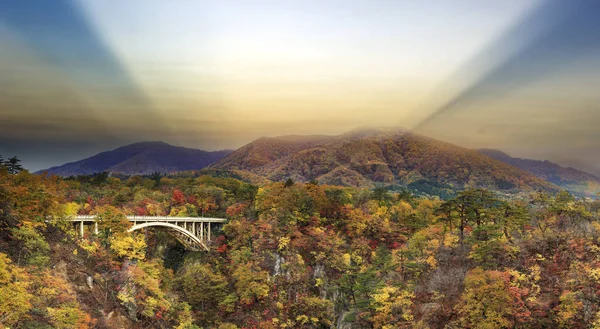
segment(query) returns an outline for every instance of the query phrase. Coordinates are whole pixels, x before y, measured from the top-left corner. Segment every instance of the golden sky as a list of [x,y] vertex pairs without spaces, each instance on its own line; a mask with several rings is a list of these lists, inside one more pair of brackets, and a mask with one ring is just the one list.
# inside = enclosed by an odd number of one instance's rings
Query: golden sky
[[[575,164],[600,173],[595,156],[589,150],[597,145],[594,123],[600,123],[592,105],[598,101],[589,85],[598,84],[598,74],[588,67],[599,67],[592,55],[574,59],[570,65],[539,77],[535,71],[526,74],[532,78],[522,84],[512,62],[529,67],[531,59],[518,53],[550,29],[546,21],[556,21],[553,11],[544,10],[544,1],[528,0],[494,1],[200,1],[84,0],[68,2],[49,0],[35,7],[13,3],[0,6],[0,82],[1,130],[0,155],[20,154],[28,168],[37,169],[74,160],[135,141],[156,140],[209,150],[236,148],[262,136],[293,134],[337,134],[362,126],[399,126],[469,147],[497,148],[523,157],[548,158],[566,164]],[[418,124],[455,97],[455,105],[423,126]],[[493,70],[505,67],[499,74]]]

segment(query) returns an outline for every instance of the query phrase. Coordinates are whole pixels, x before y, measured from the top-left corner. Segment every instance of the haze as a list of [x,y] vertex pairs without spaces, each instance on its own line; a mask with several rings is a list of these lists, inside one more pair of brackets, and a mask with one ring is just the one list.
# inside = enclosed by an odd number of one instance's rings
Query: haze
[[208,150],[239,147],[259,137],[292,134],[337,134],[362,126],[396,125],[470,148],[497,148],[516,156],[550,160],[600,174],[598,87],[600,83],[599,27],[594,16],[600,6],[591,1],[401,1],[163,1],[136,0],[24,1],[11,0],[0,2],[0,155],[20,157],[31,171],[82,158],[135,141],[156,140]]

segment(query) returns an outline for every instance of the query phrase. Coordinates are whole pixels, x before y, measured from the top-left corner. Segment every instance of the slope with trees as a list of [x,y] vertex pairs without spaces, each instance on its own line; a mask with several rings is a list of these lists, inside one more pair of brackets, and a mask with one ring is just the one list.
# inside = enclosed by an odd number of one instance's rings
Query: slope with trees
[[481,149],[480,152],[490,157],[522,169],[536,176],[579,195],[592,196],[600,192],[600,178],[593,175],[571,167],[563,167],[552,162],[512,157],[505,153],[497,150],[489,149]]
[[415,134],[399,132],[378,132],[380,133],[348,134],[326,138],[313,138],[309,144],[305,139],[290,137],[262,138],[243,147],[209,167],[215,169],[248,172],[276,181],[288,178],[303,182],[314,180],[327,184],[363,187],[388,186],[402,186],[439,195],[447,191],[481,187],[509,192],[530,191],[535,190],[558,191],[556,186],[515,167],[493,159],[474,151]]
[[[25,172],[11,173],[3,167],[0,171],[0,326],[19,328],[296,328],[593,328],[600,327],[599,289],[600,285],[600,201],[578,200],[566,191],[553,194],[533,192],[518,200],[481,188],[467,189],[446,200],[390,192],[384,188],[367,189],[294,182],[290,179],[258,187],[232,178],[190,175],[74,178],[64,179]],[[188,252],[161,230],[128,234],[125,214],[187,216],[226,216],[229,220],[216,235],[209,252]],[[88,232],[80,239],[66,219],[74,214],[97,214],[101,228],[98,236]]]
[[38,171],[41,173],[46,172],[66,177],[70,176],[87,175],[104,172],[110,172],[131,175],[147,175],[155,172],[166,173],[171,173],[188,170],[199,170],[231,153],[229,150],[211,152],[195,149],[173,146],[163,142],[141,142],[123,146],[111,151],[103,152],[86,159]]

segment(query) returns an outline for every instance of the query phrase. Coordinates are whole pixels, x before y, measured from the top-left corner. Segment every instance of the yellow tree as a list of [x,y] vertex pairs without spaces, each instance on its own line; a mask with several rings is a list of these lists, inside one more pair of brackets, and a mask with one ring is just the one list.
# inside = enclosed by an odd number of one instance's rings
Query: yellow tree
[[[54,328],[69,329],[84,329],[94,325],[90,315],[82,310],[78,301],[76,292],[66,278],[66,263],[64,267],[59,265],[53,270],[46,269],[42,271],[32,271],[30,275],[31,284],[30,289],[33,295],[31,302],[36,313],[44,315],[43,323],[51,323]],[[41,310],[45,311],[43,314]]]
[[92,214],[95,215],[100,227],[103,231],[106,236],[126,232],[130,228],[132,224],[128,221],[125,215],[118,209],[109,205],[97,207]]
[[23,319],[28,313],[32,306],[30,302],[33,297],[27,290],[29,286],[28,277],[26,273],[18,267],[13,265],[10,259],[4,254],[0,252],[0,327],[11,326]]
[[385,329],[397,327],[401,325],[410,325],[410,323],[413,319],[411,308],[413,305],[412,299],[415,297],[414,293],[396,287],[384,286],[376,291],[376,293],[372,295],[371,307],[373,310],[373,315],[371,320],[373,323],[373,327],[378,329],[380,328]]
[[494,271],[485,271],[480,268],[475,268],[467,273],[465,280],[465,290],[458,305],[458,313],[460,317],[457,323],[463,328],[488,329],[503,328],[512,328],[515,324],[514,296],[509,292],[509,283],[507,278],[502,272]]
[[556,320],[560,328],[571,328],[575,327],[575,324],[578,319],[580,313],[583,308],[583,303],[578,299],[580,293],[572,291],[564,291],[559,298],[560,302],[559,306],[557,307]]
[[140,234],[125,234],[121,234],[113,235],[110,239],[110,249],[119,257],[124,257],[133,260],[144,260],[147,246],[144,236]]

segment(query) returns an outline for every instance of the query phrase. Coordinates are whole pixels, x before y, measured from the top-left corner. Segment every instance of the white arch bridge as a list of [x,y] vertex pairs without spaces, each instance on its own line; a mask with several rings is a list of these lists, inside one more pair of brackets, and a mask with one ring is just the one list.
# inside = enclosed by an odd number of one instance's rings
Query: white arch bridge
[[[149,228],[162,228],[184,245],[186,249],[195,251],[204,250],[208,250],[208,244],[211,239],[211,225],[213,230],[220,227],[227,220],[222,218],[194,217],[147,216],[126,216],[129,221],[133,223],[133,227],[129,228],[128,232]],[[99,230],[96,216],[90,215],[73,216],[71,220],[78,229],[80,236],[84,236],[86,225],[91,230],[93,225],[93,234],[98,234]]]

